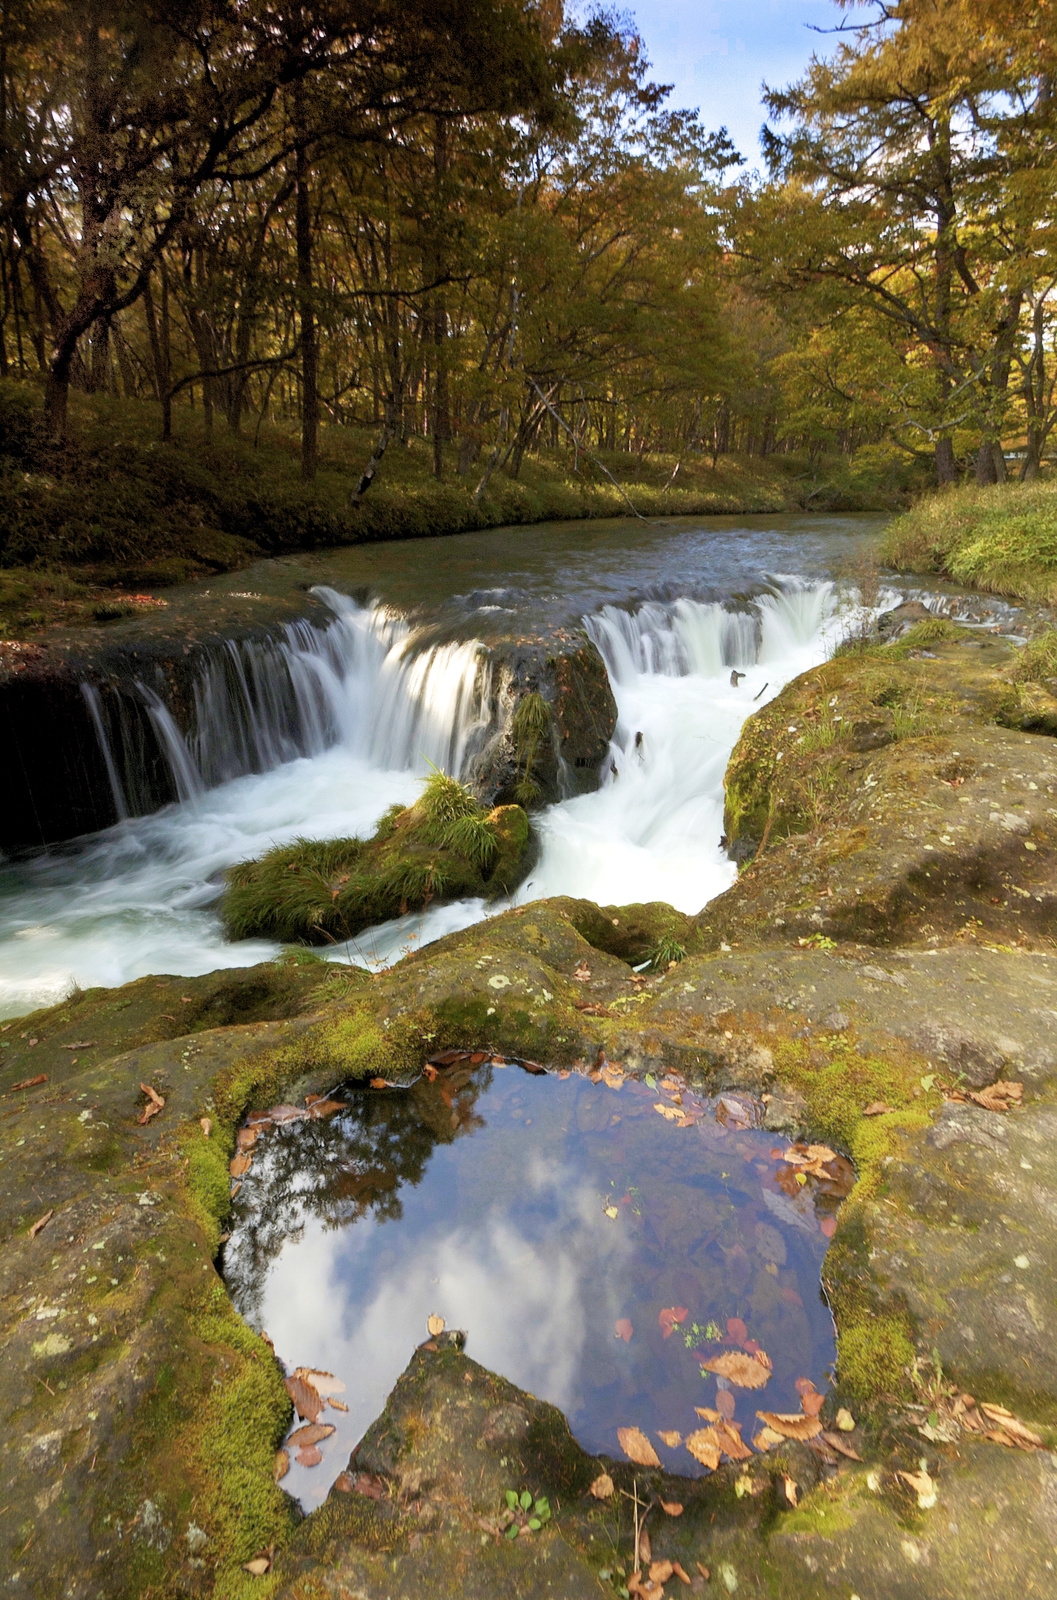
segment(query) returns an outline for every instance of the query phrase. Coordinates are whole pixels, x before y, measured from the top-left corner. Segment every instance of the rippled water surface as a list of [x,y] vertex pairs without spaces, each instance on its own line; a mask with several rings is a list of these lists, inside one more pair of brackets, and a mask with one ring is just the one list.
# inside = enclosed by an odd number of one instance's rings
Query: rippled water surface
[[[577,1074],[530,1076],[515,1066],[450,1070],[407,1091],[348,1089],[349,1109],[329,1120],[304,1120],[272,1128],[259,1138],[236,1202],[238,1217],[226,1249],[225,1276],[239,1309],[271,1338],[284,1364],[324,1369],[343,1380],[348,1413],[323,1413],[338,1431],[321,1445],[324,1461],[311,1470],[294,1464],[285,1485],[309,1507],[323,1497],[425,1333],[428,1315],[468,1332],[467,1354],[564,1410],[583,1446],[620,1457],[617,1429],[633,1425],[647,1433],[668,1469],[691,1476],[702,1470],[685,1448],[665,1445],[657,1430],[687,1435],[703,1425],[695,1407],[720,1408],[739,1423],[746,1441],[757,1431],[756,1410],[799,1412],[798,1378],[823,1388],[835,1353],[832,1320],[820,1290],[820,1271],[841,1185],[800,1180],[783,1156],[788,1142],[751,1126],[753,1107],[746,1099],[703,1100],[670,1080],[593,1082]],[[735,1388],[700,1365],[726,1350],[761,1347],[774,1366],[768,1383],[755,1391]]]

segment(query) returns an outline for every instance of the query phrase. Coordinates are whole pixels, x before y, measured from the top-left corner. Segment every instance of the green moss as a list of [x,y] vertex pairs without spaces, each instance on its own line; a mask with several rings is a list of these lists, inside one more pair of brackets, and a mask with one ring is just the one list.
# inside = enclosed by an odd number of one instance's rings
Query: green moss
[[437,1048],[438,1021],[430,1011],[382,1020],[369,1007],[361,1005],[317,1025],[270,1059],[280,1082],[307,1071],[315,1072],[323,1082],[379,1076],[392,1081],[407,1080],[417,1075],[428,1055]]
[[214,1129],[208,1138],[198,1126],[188,1131],[185,1139],[186,1163],[184,1174],[187,1208],[191,1217],[206,1237],[210,1253],[214,1256],[218,1247],[222,1223],[230,1208],[230,1179],[228,1168],[231,1147],[219,1129]]
[[897,1315],[880,1313],[872,1309],[851,1325],[839,1328],[837,1375],[841,1388],[864,1404],[873,1403],[881,1394],[897,1395],[906,1390],[915,1358],[915,1352],[908,1320]]
[[369,927],[446,896],[495,895],[514,887],[529,839],[528,820],[517,806],[490,811],[478,805],[467,787],[437,770],[429,777],[415,806],[390,810],[369,842],[351,838],[326,841],[299,840],[229,869],[221,912],[231,938],[270,937],[289,943],[341,943]]
[[947,642],[957,642],[972,636],[972,631],[945,618],[936,616],[917,622],[891,645],[886,647],[894,655],[927,647],[933,644]]

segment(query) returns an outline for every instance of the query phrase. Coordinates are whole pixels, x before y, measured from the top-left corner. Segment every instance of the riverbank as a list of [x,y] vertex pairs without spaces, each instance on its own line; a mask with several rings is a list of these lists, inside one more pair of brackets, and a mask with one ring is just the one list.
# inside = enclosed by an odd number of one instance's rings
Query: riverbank
[[588,455],[555,450],[526,458],[517,482],[497,471],[477,503],[473,495],[481,467],[459,478],[453,462],[443,483],[433,478],[431,445],[418,438],[389,446],[372,489],[355,508],[349,501],[377,441],[369,428],[323,428],[318,477],[310,487],[301,483],[298,438],[271,423],[238,440],[217,428],[207,436],[199,412],[178,411],[172,443],[160,443],[158,409],[149,403],[72,395],[69,443],[59,451],[44,444],[37,431],[35,388],[0,383],[0,635],[9,640],[31,639],[46,625],[87,625],[135,614],[159,588],[244,568],[265,556],[377,541],[426,537],[519,523],[605,517],[812,511],[893,510],[907,503],[908,482],[888,461],[833,459],[815,467],[799,456],[721,457],[715,468],[699,453],[684,458],[607,452],[600,458],[615,484]]
[[[0,1197],[6,1361],[0,1380],[11,1592],[42,1596],[293,1595],[346,1588],[368,1596],[461,1592],[475,1597],[622,1594],[633,1570],[632,1500],[652,1506],[648,1528],[659,1573],[677,1560],[700,1592],[799,1600],[936,1600],[1053,1592],[1057,1528],[1057,1328],[1051,1310],[1055,1239],[1037,1224],[1057,1204],[1057,1067],[1049,997],[1057,986],[1052,751],[1007,643],[955,630],[857,650],[801,676],[747,725],[728,772],[728,835],[758,858],[700,917],[550,899],[452,935],[376,976],[291,959],[205,979],[152,979],[80,995],[5,1029],[0,1081],[6,1189]],[[283,1116],[344,1080],[380,1076],[399,1094],[432,1057],[442,1085],[458,1049],[531,1057],[553,1069],[610,1074],[615,1117],[627,1113],[623,1077],[647,1078],[667,1118],[679,1119],[678,1083],[736,1097],[779,1138],[822,1140],[854,1157],[858,1184],[840,1210],[823,1277],[838,1329],[838,1367],[816,1431],[806,1409],[797,1440],[767,1441],[696,1482],[581,1451],[558,1412],[483,1369],[446,1339],[395,1326],[411,1364],[324,1505],[303,1521],[272,1476],[291,1410],[274,1352],[233,1313],[218,1252],[241,1171],[235,1136],[245,1114],[284,1101]],[[778,1292],[766,1259],[731,1252],[732,1313]],[[553,1517],[512,1541],[498,1524],[508,1489],[546,1495]],[[750,767],[784,773],[770,824],[757,803]],[[672,964],[648,976],[631,968],[657,936],[668,938]]]
[[1047,480],[1024,484],[983,486],[965,485],[928,494],[891,523],[882,541],[881,559],[902,571],[941,575],[980,590],[1049,605],[1057,601],[1057,482]]

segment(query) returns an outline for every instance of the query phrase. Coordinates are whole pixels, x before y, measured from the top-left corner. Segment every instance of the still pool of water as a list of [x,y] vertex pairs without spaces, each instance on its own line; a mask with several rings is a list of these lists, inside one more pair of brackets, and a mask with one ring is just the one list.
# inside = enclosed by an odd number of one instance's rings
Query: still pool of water
[[[283,1364],[326,1370],[344,1382],[347,1413],[327,1409],[321,1420],[336,1425],[314,1469],[293,1464],[284,1485],[309,1508],[323,1498],[426,1332],[431,1313],[467,1333],[467,1354],[563,1410],[583,1447],[620,1458],[617,1429],[636,1426],[649,1436],[667,1469],[690,1476],[703,1471],[684,1447],[663,1444],[658,1431],[688,1434],[704,1425],[695,1408],[718,1408],[739,1423],[746,1442],[757,1432],[756,1410],[799,1411],[798,1378],[824,1387],[835,1352],[832,1318],[819,1286],[822,1261],[850,1167],[836,1183],[798,1180],[785,1140],[753,1126],[755,1111],[745,1096],[707,1101],[670,1079],[639,1082],[607,1069],[607,1082],[572,1073],[530,1076],[517,1066],[450,1069],[409,1089],[347,1090],[348,1108],[328,1120],[304,1119],[268,1128],[259,1138],[240,1191],[223,1270],[237,1307],[271,1339]],[[764,1350],[774,1367],[766,1386],[748,1392],[702,1369],[702,1362],[737,1347]]]

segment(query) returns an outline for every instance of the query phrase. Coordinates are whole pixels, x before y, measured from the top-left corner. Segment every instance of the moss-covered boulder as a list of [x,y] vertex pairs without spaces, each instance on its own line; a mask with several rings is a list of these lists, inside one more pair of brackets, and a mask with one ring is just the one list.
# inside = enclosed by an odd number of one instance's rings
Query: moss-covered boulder
[[520,805],[482,809],[465,786],[439,772],[430,777],[419,800],[409,808],[395,807],[385,814],[372,839],[299,840],[229,869],[221,910],[232,938],[263,937],[290,943],[322,944],[340,942],[366,928],[443,899],[482,895],[494,899],[513,890],[528,867],[529,823]]

